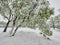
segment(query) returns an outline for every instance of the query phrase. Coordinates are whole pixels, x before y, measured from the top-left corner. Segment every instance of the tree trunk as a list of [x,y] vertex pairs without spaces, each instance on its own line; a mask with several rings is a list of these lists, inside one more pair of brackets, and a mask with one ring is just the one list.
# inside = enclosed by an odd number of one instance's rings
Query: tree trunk
[[13,34],[11,35],[14,36],[17,30],[20,26],[21,25],[18,25],[15,30]]
[[6,25],[4,30],[2,31],[5,32],[7,31],[8,24],[9,26],[10,21],[8,21]]
[[10,36],[11,35],[14,29],[14,26],[13,26],[10,32]]
[[11,35],[13,31],[15,26],[15,22],[17,18],[17,16],[15,16],[15,19],[13,21],[13,26],[10,33]]

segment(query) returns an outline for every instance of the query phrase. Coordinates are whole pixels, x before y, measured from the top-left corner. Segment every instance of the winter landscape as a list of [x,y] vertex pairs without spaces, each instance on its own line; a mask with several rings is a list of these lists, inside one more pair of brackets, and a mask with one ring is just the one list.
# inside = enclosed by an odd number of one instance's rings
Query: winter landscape
[[[27,28],[23,28],[19,29],[18,30],[15,36],[12,37],[11,38],[8,30],[5,34],[5,32],[2,32],[2,28],[0,28],[1,32],[0,30],[0,45],[60,45],[60,35],[59,37],[60,32],[55,30],[55,31],[52,32],[54,33],[53,36],[50,37],[50,40],[49,40],[45,38],[41,35],[40,34],[38,29],[38,31],[36,30],[31,29]],[[7,29],[10,30],[10,28]]]
[[0,45],[60,45],[60,34],[59,36],[60,32],[60,8],[59,3],[60,5],[60,0],[0,0]]

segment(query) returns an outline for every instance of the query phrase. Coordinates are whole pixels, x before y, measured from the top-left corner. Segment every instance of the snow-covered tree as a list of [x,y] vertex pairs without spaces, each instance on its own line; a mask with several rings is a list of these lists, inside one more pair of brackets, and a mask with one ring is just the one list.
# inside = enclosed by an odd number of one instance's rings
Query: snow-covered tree
[[12,1],[8,0],[0,0],[0,15],[4,17],[4,18],[8,20],[6,20],[7,22],[7,23],[3,32],[6,32],[7,28],[8,27],[10,22],[11,22],[13,14],[12,13],[11,7],[10,6],[10,2]]
[[56,29],[54,28],[60,29],[60,14],[58,15],[57,15],[53,17],[50,18],[49,25],[50,27]]
[[[19,27],[29,27],[29,28],[33,28],[33,29],[36,28],[36,25],[38,25],[41,30],[43,34],[43,35],[47,35],[49,36],[52,35],[52,32],[50,30],[49,26],[46,24],[47,19],[54,13],[53,8],[50,8],[48,4],[50,3],[47,1],[46,0],[35,0],[35,3],[33,3],[33,1],[31,1],[31,3],[32,5],[31,5],[31,8],[29,9],[29,8],[26,9],[26,7],[27,5],[25,6],[25,10],[24,10],[21,13],[25,15],[21,21],[20,24],[18,23],[19,25],[16,27],[15,32],[13,34],[14,35]],[[26,0],[24,0],[24,3]],[[28,6],[30,6],[29,4]],[[27,1],[30,2],[30,1]],[[25,12],[25,11],[27,11]],[[30,9],[31,9],[31,10]],[[30,10],[30,11],[29,10]],[[19,22],[19,21],[18,22]]]
[[[17,30],[19,27],[26,27],[26,26],[29,26],[29,21],[31,23],[31,20],[30,20],[33,17],[33,12],[34,12],[34,10],[36,8],[37,5],[37,1],[36,0],[35,1],[32,1],[32,0],[21,0],[20,2],[18,1],[16,2],[16,4],[19,4],[17,2],[19,2],[21,6],[20,8],[21,9],[16,11],[18,15],[20,13],[20,16],[19,15],[17,16],[17,18],[15,22],[13,21],[13,23],[16,23],[13,25],[14,26],[16,25],[17,26],[15,30]],[[11,30],[12,33],[12,30]],[[30,27],[32,27],[30,26]],[[16,24],[17,24],[17,25]],[[28,24],[28,25],[27,24]],[[33,26],[34,27],[34,26]],[[15,32],[16,32],[16,31]],[[15,33],[14,34],[15,34]]]
[[[46,24],[46,22],[48,19],[54,13],[53,8],[51,8],[49,7],[49,1],[46,0],[1,0],[1,1],[4,1],[4,3],[6,3],[6,5],[4,5],[6,8],[8,8],[7,12],[10,12],[8,14],[9,17],[11,17],[10,14],[13,15],[13,18],[11,18],[13,20],[11,21],[13,23],[13,26],[11,32],[14,30],[14,33],[12,34],[13,37],[15,34],[17,30],[19,27],[29,27],[29,28],[33,28],[33,29],[36,28],[36,25],[38,25],[39,29],[41,29],[41,31],[43,33],[43,35],[47,35],[49,36],[52,35],[52,32],[50,30],[49,26]],[[14,29],[15,26],[17,27]],[[5,2],[5,1],[7,1]],[[7,3],[7,2],[9,2]],[[10,18],[9,19],[10,20]],[[3,3],[2,3],[3,4]],[[9,6],[8,5],[9,5]],[[8,7],[7,6],[8,6]],[[4,8],[5,9],[5,8]],[[3,12],[2,12],[3,13]],[[6,14],[7,14],[7,13]],[[4,15],[5,16],[5,15]]]

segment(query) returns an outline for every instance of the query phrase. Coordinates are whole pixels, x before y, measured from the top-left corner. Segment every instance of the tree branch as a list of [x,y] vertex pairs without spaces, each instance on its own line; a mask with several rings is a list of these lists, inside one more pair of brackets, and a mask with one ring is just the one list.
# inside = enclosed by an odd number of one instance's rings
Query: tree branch
[[3,15],[2,16],[8,20],[10,19],[6,16],[4,15]]

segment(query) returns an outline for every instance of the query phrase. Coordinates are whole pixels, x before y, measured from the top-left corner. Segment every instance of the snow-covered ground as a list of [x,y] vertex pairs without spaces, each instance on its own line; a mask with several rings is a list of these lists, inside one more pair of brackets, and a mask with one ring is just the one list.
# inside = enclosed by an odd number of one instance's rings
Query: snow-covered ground
[[5,33],[1,32],[3,31],[3,28],[0,28],[0,45],[60,45],[60,34],[59,36],[60,32],[55,30],[55,32],[53,29],[53,36],[49,37],[52,39],[50,40],[49,40],[41,36],[40,37],[39,30],[37,29],[35,30],[27,28],[19,28],[15,35],[16,36],[10,37],[10,36],[9,32],[11,28],[8,28],[8,31]]

